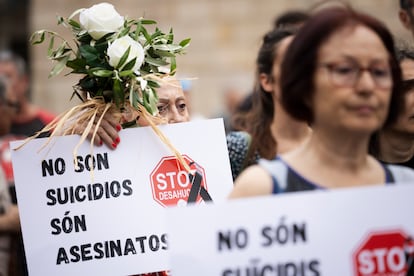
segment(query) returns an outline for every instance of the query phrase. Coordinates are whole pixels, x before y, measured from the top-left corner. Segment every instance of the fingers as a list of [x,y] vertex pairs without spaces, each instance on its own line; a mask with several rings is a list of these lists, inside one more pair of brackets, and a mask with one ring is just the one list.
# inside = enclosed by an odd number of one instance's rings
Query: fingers
[[120,124],[114,120],[110,119],[108,119],[108,120],[104,117],[101,122],[101,123],[98,128],[96,136],[99,138],[98,142],[95,136],[94,144],[105,144],[109,147],[115,149],[120,142],[120,138],[118,134],[118,132],[122,129]]
[[[96,118],[86,137],[93,142],[95,146],[100,146],[106,144],[109,148],[114,149],[117,147],[120,142],[120,138],[118,133],[122,128],[120,124],[118,123],[116,119],[109,115],[107,116],[105,115],[102,119],[97,129],[97,125],[100,119]],[[82,135],[87,129],[88,122],[83,122],[76,127],[75,133]]]

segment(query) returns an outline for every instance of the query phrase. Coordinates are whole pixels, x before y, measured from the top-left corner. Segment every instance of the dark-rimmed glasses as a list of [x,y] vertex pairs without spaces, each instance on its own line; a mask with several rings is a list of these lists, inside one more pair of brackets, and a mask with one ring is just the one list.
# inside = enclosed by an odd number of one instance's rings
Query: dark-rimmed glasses
[[375,84],[378,88],[385,89],[389,89],[392,85],[393,82],[391,73],[391,69],[388,64],[386,65],[372,65],[368,67],[363,67],[356,63],[350,62],[340,62],[336,63],[332,62],[333,63],[324,63],[318,64],[327,69],[331,78],[332,83],[337,86],[342,87],[354,87],[364,71],[368,71]]

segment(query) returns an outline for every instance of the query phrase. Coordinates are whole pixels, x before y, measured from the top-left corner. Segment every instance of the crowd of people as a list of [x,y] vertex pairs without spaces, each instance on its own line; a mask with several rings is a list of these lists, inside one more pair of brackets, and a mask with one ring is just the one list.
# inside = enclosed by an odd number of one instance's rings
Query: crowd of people
[[[274,21],[273,29],[264,34],[256,59],[255,84],[251,93],[234,113],[232,129],[226,136],[234,184],[234,188],[228,198],[237,198],[308,190],[404,183],[414,180],[414,48],[408,41],[398,44],[397,40],[381,20],[346,5],[316,7],[311,11],[288,11]],[[0,55],[0,134],[4,141],[29,136],[42,129],[55,116],[31,104],[28,97],[29,81],[24,60],[9,51],[2,51]],[[13,180],[9,163],[1,160],[3,169],[0,173],[0,261],[0,275],[27,275]],[[167,123],[178,123],[190,121],[189,103],[179,79],[171,77],[158,90],[158,115]],[[122,119],[106,114],[94,137],[91,132],[89,136],[97,146],[105,145],[114,150],[121,141],[118,134],[124,123],[133,121],[138,125],[145,126],[148,122],[132,111],[131,117]],[[414,34],[414,0],[400,0],[399,17],[403,26]],[[165,275],[169,272],[157,272],[149,275]],[[82,133],[86,126],[79,125],[78,132]]]

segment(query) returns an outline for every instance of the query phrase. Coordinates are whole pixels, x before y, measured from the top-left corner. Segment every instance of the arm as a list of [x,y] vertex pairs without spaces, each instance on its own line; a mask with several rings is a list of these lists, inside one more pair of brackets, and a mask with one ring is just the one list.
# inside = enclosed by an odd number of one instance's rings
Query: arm
[[20,230],[20,219],[17,205],[13,204],[6,210],[5,214],[0,215],[0,232],[19,232]]
[[268,195],[272,194],[273,182],[271,177],[268,172],[258,165],[253,165],[244,170],[235,180],[234,187],[229,196],[229,199],[238,198]]

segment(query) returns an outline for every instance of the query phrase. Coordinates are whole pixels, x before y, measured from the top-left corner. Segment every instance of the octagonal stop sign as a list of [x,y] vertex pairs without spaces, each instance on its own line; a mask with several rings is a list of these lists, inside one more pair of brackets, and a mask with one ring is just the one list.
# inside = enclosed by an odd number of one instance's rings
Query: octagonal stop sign
[[[192,186],[192,181],[193,179],[183,167],[175,156],[166,156],[161,159],[150,175],[151,187],[154,200],[165,207],[186,204],[188,200]],[[201,178],[200,188],[207,191],[206,179],[204,169],[195,163],[191,158],[186,155],[182,155],[185,161],[190,167],[193,170],[197,170]],[[195,202],[200,202],[202,199],[198,193]]]
[[[370,234],[361,244],[353,254],[353,260],[355,271],[355,275],[361,276],[373,275],[378,276],[401,275],[406,275],[407,269],[407,256],[414,253],[414,248],[408,236],[402,230],[393,230],[395,231],[381,232],[375,232]],[[409,240],[411,244],[406,244]]]

